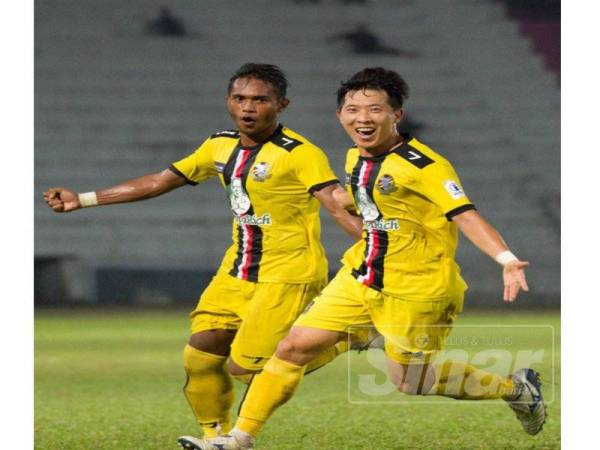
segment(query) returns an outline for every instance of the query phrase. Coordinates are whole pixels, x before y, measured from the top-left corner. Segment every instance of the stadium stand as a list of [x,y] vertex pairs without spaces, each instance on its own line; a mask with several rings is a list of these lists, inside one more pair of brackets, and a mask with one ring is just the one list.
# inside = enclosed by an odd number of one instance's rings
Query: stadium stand
[[[188,0],[169,1],[172,12],[184,20],[191,36],[179,40],[144,35],[143,26],[163,4],[154,0],[102,0],[38,0],[35,11],[35,247],[37,285],[51,267],[64,275],[75,257],[96,282],[80,284],[74,297],[64,285],[53,298],[43,297],[42,304],[82,298],[94,301],[195,301],[202,283],[216,267],[230,239],[230,216],[221,187],[215,180],[195,188],[187,187],[152,201],[56,215],[44,205],[41,193],[50,186],[62,185],[84,192],[163,168],[195,149],[212,131],[231,128],[223,100],[227,79],[237,67],[247,61],[278,63],[289,74],[291,105],[283,116],[285,122],[327,151],[334,167],[342,179],[344,154],[349,142],[334,116],[334,93],[340,81],[364,66],[382,65],[400,71],[413,90],[405,108],[423,125],[417,136],[454,162],[469,196],[504,236],[517,255],[533,263],[528,275],[533,292],[526,302],[536,305],[558,306],[560,288],[560,92],[552,75],[499,3],[470,0],[411,1],[373,0],[368,6],[325,2],[309,7],[295,2]],[[501,285],[498,267],[463,240],[458,257],[471,288],[470,305],[500,305]],[[365,20],[365,7],[369,10],[368,23],[386,43],[416,52],[417,58],[351,54],[342,43],[325,43],[326,37]],[[323,235],[332,271],[350,240],[324,216]],[[36,294],[51,291],[40,284]]]

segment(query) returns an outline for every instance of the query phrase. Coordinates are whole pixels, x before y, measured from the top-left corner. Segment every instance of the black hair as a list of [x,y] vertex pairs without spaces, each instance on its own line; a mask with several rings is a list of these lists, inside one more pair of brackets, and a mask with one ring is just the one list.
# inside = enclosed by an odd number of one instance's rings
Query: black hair
[[285,99],[288,83],[286,77],[282,70],[278,67],[274,65],[268,64],[246,63],[239,68],[232,76],[229,81],[228,88],[228,93],[230,93],[234,82],[240,78],[254,78],[271,84],[274,89],[278,99]]
[[337,106],[339,110],[344,102],[346,94],[351,91],[370,89],[383,90],[388,94],[389,104],[394,110],[402,107],[405,99],[408,99],[409,89],[407,83],[399,74],[394,71],[385,69],[380,66],[375,68],[366,68],[356,73],[349,79],[343,82],[337,92]]

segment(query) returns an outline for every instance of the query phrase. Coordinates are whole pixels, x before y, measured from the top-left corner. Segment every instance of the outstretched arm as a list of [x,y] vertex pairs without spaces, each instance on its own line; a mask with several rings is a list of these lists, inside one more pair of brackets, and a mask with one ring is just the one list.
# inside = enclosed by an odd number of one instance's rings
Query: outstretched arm
[[147,175],[121,183],[109,188],[83,194],[78,194],[63,187],[52,188],[44,193],[44,201],[56,212],[70,212],[85,207],[130,202],[148,199],[161,195],[174,189],[183,186],[186,182],[184,178],[167,169],[161,172]]
[[360,218],[353,216],[337,201],[340,197],[340,191],[343,191],[339,184],[333,184],[325,187],[313,193],[313,194],[320,202],[339,225],[350,235],[356,240],[360,240],[362,236],[362,221]]
[[526,279],[524,269],[529,263],[525,261],[521,261],[512,254],[496,229],[491,225],[475,210],[468,210],[451,218],[458,226],[468,239],[482,251],[503,265],[504,293],[503,297],[504,301],[513,302],[521,289],[525,291],[529,290]]

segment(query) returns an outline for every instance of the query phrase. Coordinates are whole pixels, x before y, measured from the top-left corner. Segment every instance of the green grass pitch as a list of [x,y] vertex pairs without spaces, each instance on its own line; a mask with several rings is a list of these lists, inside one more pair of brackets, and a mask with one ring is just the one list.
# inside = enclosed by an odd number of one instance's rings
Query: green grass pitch
[[[164,450],[177,448],[176,439],[181,434],[198,434],[199,430],[182,392],[184,377],[182,366],[182,349],[188,335],[188,321],[186,311],[126,312],[122,311],[88,312],[40,311],[35,315],[35,448],[39,450],[116,450]],[[548,359],[539,367],[544,383],[544,395],[550,400],[548,420],[542,432],[534,437],[525,434],[509,409],[502,403],[465,402],[443,399],[433,404],[422,404],[420,398],[410,398],[397,393],[376,398],[362,397],[348,389],[348,358],[342,356],[328,366],[306,377],[294,398],[277,411],[260,436],[256,450],[328,449],[332,450],[377,449],[560,449],[560,321],[558,313],[544,312],[466,312],[459,318],[458,325],[544,325],[554,329],[554,371]],[[518,344],[544,350],[548,356],[553,351],[547,328],[520,326],[512,332]],[[364,355],[352,354],[350,375],[371,370]],[[236,382],[236,398],[240,400],[245,387]]]

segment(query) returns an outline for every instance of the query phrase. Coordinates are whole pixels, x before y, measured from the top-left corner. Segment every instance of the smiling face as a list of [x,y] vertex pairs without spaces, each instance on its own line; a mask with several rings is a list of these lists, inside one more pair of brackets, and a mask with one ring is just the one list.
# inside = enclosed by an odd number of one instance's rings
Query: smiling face
[[399,137],[395,126],[403,117],[402,107],[395,110],[389,105],[388,95],[384,90],[374,89],[361,89],[347,92],[343,103],[337,113],[338,118],[342,126],[358,148],[362,156],[374,156],[385,152],[398,143]]
[[254,78],[239,78],[233,82],[226,100],[229,113],[240,132],[242,144],[250,146],[263,142],[275,131],[278,125],[278,115],[290,102],[286,99],[279,99],[273,87],[270,83]]

